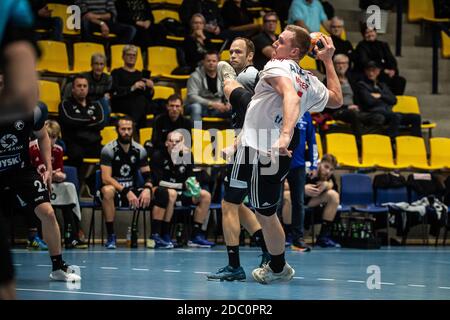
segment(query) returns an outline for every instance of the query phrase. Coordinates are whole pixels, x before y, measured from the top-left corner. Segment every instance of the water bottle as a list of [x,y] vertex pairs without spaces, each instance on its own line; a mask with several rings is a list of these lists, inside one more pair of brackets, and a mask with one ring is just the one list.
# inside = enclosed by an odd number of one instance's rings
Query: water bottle
[[138,246],[138,233],[137,226],[135,225],[133,225],[131,229],[131,248],[137,248]]
[[131,227],[128,227],[127,233],[126,236],[126,243],[127,247],[131,247]]
[[183,224],[179,223],[178,225],[177,223],[176,236],[176,241],[179,246],[182,246],[183,244],[183,240],[182,236],[183,232]]
[[70,243],[72,231],[72,228],[70,222],[67,226],[65,234],[65,241],[66,243]]

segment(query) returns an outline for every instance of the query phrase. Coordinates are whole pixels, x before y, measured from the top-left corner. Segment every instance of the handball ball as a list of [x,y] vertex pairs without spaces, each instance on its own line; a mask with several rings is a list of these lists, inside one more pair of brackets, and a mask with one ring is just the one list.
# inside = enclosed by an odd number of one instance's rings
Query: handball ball
[[324,46],[320,40],[321,35],[322,36],[326,37],[320,32],[312,32],[311,34],[310,32],[311,42],[311,51],[315,48],[316,44],[320,51],[320,49],[324,48]]

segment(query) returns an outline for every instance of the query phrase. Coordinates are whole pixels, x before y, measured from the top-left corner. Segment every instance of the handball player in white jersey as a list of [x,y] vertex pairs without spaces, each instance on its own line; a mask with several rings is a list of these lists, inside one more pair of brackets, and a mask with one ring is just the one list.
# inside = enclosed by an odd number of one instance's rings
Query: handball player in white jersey
[[[251,204],[255,208],[271,258],[270,263],[255,269],[252,273],[254,279],[258,282],[266,284],[275,281],[287,281],[293,278],[295,271],[285,260],[285,235],[276,211],[281,183],[289,171],[292,153],[299,141],[299,131],[294,127],[305,112],[321,112],[325,107],[339,108],[343,102],[340,84],[332,62],[332,58],[335,50],[331,38],[324,36],[319,37],[324,47],[319,50],[318,45],[311,49],[311,38],[307,30],[297,26],[288,25],[273,44],[275,50],[272,58],[260,73],[253,97],[236,81],[234,70],[226,63],[220,62],[218,70],[219,76],[224,84],[224,92],[233,107],[248,107],[236,154],[241,155],[233,164],[234,170],[240,174],[233,177],[229,184],[238,186],[247,184]],[[302,69],[298,63],[310,50],[314,50],[318,59],[323,61],[326,71],[327,87],[311,73]]]

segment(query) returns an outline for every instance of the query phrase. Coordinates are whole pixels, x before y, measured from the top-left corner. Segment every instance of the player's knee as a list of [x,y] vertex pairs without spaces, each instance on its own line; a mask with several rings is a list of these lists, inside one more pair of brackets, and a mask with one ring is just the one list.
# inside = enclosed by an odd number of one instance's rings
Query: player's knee
[[211,202],[211,194],[207,191],[202,189],[200,193],[200,202],[206,204],[212,203]]
[[174,189],[166,189],[168,192],[168,201],[172,203],[175,203],[178,195],[176,190]]
[[327,193],[327,197],[329,202],[336,204],[339,204],[340,198],[338,193],[334,190],[328,190]]
[[56,219],[54,211],[52,207],[49,203],[43,203],[36,208],[35,211],[38,217],[41,221],[51,221],[55,220],[56,222]]
[[103,200],[105,200],[110,201],[114,199],[115,193],[116,192],[114,187],[110,185],[106,185],[102,187],[101,190]]
[[155,190],[154,199],[154,205],[159,207],[162,208],[167,208],[167,207],[169,200],[169,191],[167,188],[159,187]]

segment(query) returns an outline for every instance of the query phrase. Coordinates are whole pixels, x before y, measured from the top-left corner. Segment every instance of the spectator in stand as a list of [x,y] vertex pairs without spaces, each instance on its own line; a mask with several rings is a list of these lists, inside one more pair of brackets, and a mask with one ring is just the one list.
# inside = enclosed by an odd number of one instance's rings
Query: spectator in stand
[[[192,123],[190,120],[183,116],[183,102],[180,96],[176,94],[174,94],[169,97],[167,102],[166,107],[167,112],[159,115],[154,119],[153,124],[153,129],[152,138],[151,142],[153,147],[153,151],[159,150],[160,151],[164,150],[167,138],[168,133],[173,131],[177,129],[184,129],[188,135],[190,134],[192,129]],[[151,156],[150,152],[148,156]]]
[[209,38],[216,38],[220,37],[223,33],[224,29],[224,25],[221,14],[216,1],[206,0],[183,0],[179,10],[180,17],[185,26],[186,30],[189,30],[190,22],[191,18],[194,14],[199,13],[203,15],[206,21],[205,28],[205,35]]
[[52,10],[49,10],[46,0],[29,0],[32,7],[32,10],[35,15],[34,29],[40,29],[51,30],[49,39],[56,41],[63,41],[62,29],[63,31],[63,20],[59,17],[52,17]]
[[231,107],[229,103],[224,103],[225,99],[220,81],[217,74],[217,65],[219,60],[219,56],[217,52],[211,51],[206,53],[202,62],[202,65],[196,68],[187,82],[187,110],[195,124],[195,121],[201,121],[202,116],[219,117],[229,118]]
[[117,12],[118,14],[117,18],[118,22],[125,24],[134,26],[136,29],[136,34],[133,43],[141,48],[144,53],[148,46],[152,45],[155,41],[153,33],[154,18],[149,3],[145,0],[122,0],[120,1],[116,1]]
[[114,43],[125,43],[123,44],[131,43],[135,36],[136,32],[136,28],[134,26],[116,22],[117,16],[117,11],[113,0],[76,0],[74,4],[80,6],[82,18],[81,25],[81,35],[82,41],[89,42],[95,42],[96,38],[93,34],[95,32],[100,32],[102,38],[108,38],[110,34],[114,34],[116,36],[110,40]]
[[190,31],[189,35],[185,37],[183,44],[183,48],[184,56],[186,63],[190,68],[190,72],[194,72],[197,67],[202,60],[206,52],[212,50],[213,46],[210,40],[205,33],[205,19],[202,14],[196,13],[191,17],[190,24]]
[[264,15],[263,20],[263,28],[262,32],[255,36],[252,40],[255,46],[254,66],[259,70],[263,69],[265,64],[271,59],[273,54],[275,50],[272,45],[277,39],[275,32],[278,20],[278,15],[274,12],[269,12]]
[[111,102],[113,112],[123,113],[131,116],[138,129],[146,126],[146,114],[151,112],[151,100],[154,94],[154,83],[149,77],[144,75],[144,72],[135,68],[138,50],[136,46],[132,45],[126,45],[123,49],[123,53],[122,57],[124,61],[124,65],[122,68],[114,69],[111,73],[113,79],[112,98]]
[[344,54],[348,56],[351,61],[353,52],[353,46],[349,40],[343,40],[342,35],[344,31],[344,21],[342,18],[335,16],[330,21],[330,31],[332,40],[336,50],[334,54],[336,55],[340,54]]
[[293,0],[289,9],[288,24],[293,24],[297,25],[306,29],[310,32],[319,32],[321,23],[328,32],[329,29],[329,22],[328,18],[320,1],[318,0]]
[[232,31],[237,32],[243,37],[250,37],[256,34],[261,30],[261,26],[254,23],[251,15],[247,9],[246,2],[241,0],[226,0],[222,8],[221,12],[225,26],[228,29]]
[[[380,127],[384,122],[384,117],[381,115],[362,111],[360,106],[358,105],[357,96],[356,80],[354,74],[349,69],[350,60],[345,54],[339,54],[334,56],[333,60],[336,72],[338,76],[341,85],[344,102],[342,107],[335,110],[327,109],[326,111],[333,119],[345,122],[350,123],[352,130],[356,137],[358,143],[360,143],[360,138],[362,134],[378,132]],[[326,83],[326,77],[323,82]]]
[[354,69],[362,75],[365,67],[369,61],[375,61],[381,68],[381,72],[378,80],[387,84],[394,95],[403,95],[405,90],[406,82],[405,78],[399,76],[399,71],[397,66],[397,62],[391,51],[388,43],[377,40],[377,33],[376,29],[368,27],[366,23],[364,23],[361,28],[361,32],[364,38],[361,42],[358,43],[353,55]]
[[80,184],[82,184],[84,175],[82,168],[83,158],[98,158],[101,148],[101,137],[100,132],[106,124],[107,115],[107,111],[102,104],[97,101],[93,101],[87,98],[89,84],[87,78],[81,75],[76,75],[72,84],[72,94],[70,98],[62,101],[59,107],[59,118],[62,130],[62,134],[67,147],[68,165],[75,166],[78,170]]
[[[78,199],[78,194],[74,184],[66,181],[66,176],[63,165],[63,149],[60,145],[56,144],[57,139],[61,139],[61,130],[59,124],[54,120],[47,120],[45,126],[51,142],[52,176],[52,192],[51,203],[53,207],[61,208],[64,220],[64,243],[66,249],[85,249],[89,246],[84,242],[80,240],[79,235],[81,219],[81,212]],[[30,142],[30,158],[32,163],[40,174],[46,170],[45,165],[42,159],[37,140]],[[30,240],[31,244],[34,241]]]
[[332,154],[325,154],[321,159],[316,176],[307,176],[305,187],[305,203],[308,207],[313,208],[323,205],[322,224],[320,232],[317,241],[317,245],[324,247],[332,247],[339,248],[340,245],[331,239],[331,230],[340,202],[338,187],[333,173],[337,165],[337,160]]
[[379,81],[378,78],[381,73],[382,68],[374,61],[369,61],[364,70],[365,72],[365,78],[357,83],[357,89],[360,101],[363,110],[369,112],[372,116],[377,115],[382,115],[384,118],[384,123],[388,125],[387,133],[393,139],[399,134],[399,125],[405,125],[410,127],[410,135],[421,137],[421,117],[417,114],[410,114],[396,113],[392,111],[392,107],[396,104],[397,100],[396,96],[391,91],[385,83]]

